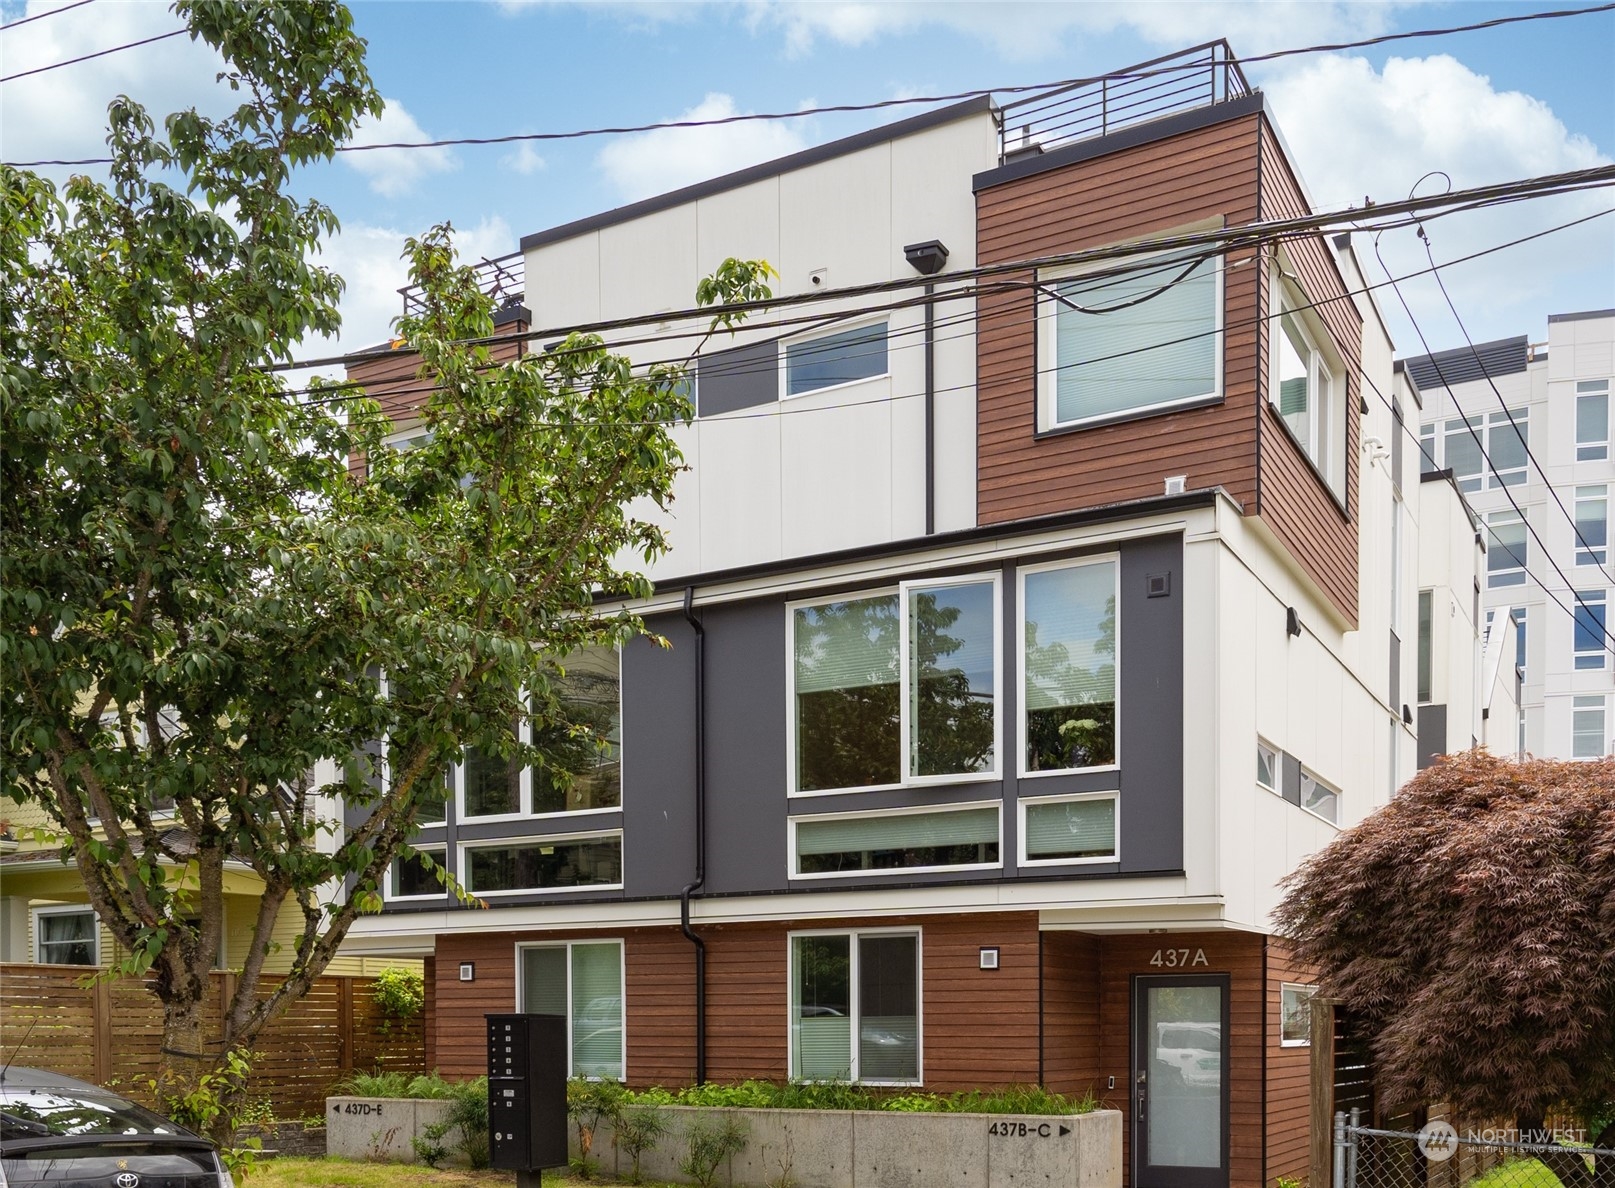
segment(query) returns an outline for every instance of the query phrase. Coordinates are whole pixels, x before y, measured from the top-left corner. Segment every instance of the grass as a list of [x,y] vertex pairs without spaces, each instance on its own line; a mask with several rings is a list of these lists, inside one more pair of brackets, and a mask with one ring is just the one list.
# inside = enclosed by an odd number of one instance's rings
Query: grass
[[1470,1183],[1469,1188],[1562,1188],[1561,1180],[1546,1166],[1537,1159],[1510,1160]]

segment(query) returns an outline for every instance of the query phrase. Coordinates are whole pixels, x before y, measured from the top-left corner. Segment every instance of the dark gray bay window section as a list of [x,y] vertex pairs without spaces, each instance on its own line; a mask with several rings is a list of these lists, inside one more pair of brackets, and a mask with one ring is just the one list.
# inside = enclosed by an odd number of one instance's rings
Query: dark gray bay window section
[[789,397],[884,375],[888,372],[888,325],[883,322],[857,327],[813,338],[785,344],[785,395]]
[[896,812],[876,814],[845,814],[794,821],[797,875],[809,875],[998,865],[999,861],[999,808],[995,805],[924,812]]
[[1043,279],[1039,327],[1040,429],[1046,430],[1114,419],[1218,397],[1220,393],[1221,321],[1220,258],[1174,254],[1131,265],[1135,270],[1119,274],[1093,273]]
[[563,840],[538,837],[507,845],[466,847],[463,879],[467,890],[476,895],[505,892],[619,886],[622,882],[622,840],[620,834]]
[[797,607],[793,612],[795,775],[797,792],[849,790],[987,773],[996,769],[997,587],[992,576],[933,583],[905,583],[898,592]]

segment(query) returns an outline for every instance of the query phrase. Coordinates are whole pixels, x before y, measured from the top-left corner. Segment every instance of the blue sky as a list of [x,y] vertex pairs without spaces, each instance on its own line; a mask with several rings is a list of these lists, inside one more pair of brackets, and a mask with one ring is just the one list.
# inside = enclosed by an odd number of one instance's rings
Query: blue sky
[[[1223,35],[1239,55],[1489,19],[1551,7],[1509,3],[940,3],[449,3],[369,1],[354,5],[355,26],[370,42],[370,69],[390,108],[369,138],[386,141],[547,131],[865,101],[1094,75]],[[1429,170],[1444,170],[1458,187],[1608,163],[1615,152],[1615,12],[1254,65],[1319,207],[1399,199]],[[343,347],[377,341],[395,312],[402,236],[451,220],[473,256],[514,250],[520,235],[922,110],[898,110],[533,145],[354,154],[302,174],[297,185],[333,205],[345,229],[328,254],[351,282]],[[7,160],[96,154],[106,100],[123,90],[160,111],[221,102],[208,53],[176,39],[0,86],[0,149]],[[1615,216],[1451,271],[1448,286],[1474,337],[1545,336],[1547,313],[1615,305]],[[157,0],[101,0],[0,35],[0,65],[7,74],[176,28],[176,18]],[[1444,219],[1429,229],[1439,261],[1615,205],[1615,189]],[[1433,350],[1462,344],[1459,329],[1429,281],[1410,281],[1405,288]],[[1424,266],[1424,255],[1409,231],[1383,243],[1393,272]],[[58,8],[65,0],[4,0],[5,20]],[[1400,353],[1422,350],[1404,316],[1387,308]],[[1369,243],[1358,244],[1377,279]]]

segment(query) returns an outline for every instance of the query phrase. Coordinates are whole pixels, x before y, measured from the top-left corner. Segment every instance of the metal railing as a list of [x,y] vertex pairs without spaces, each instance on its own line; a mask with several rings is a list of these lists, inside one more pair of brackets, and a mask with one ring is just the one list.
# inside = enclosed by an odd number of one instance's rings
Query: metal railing
[[1360,1112],[1354,1109],[1349,1116],[1342,1112],[1334,1115],[1333,1188],[1512,1188],[1544,1188],[1545,1184],[1576,1188],[1607,1182],[1608,1170],[1615,1161],[1615,1150],[1586,1146],[1591,1136],[1577,1130],[1558,1130],[1540,1134],[1522,1134],[1511,1129],[1475,1127],[1434,1120],[1417,1132],[1377,1129],[1360,1124]]
[[[494,258],[483,257],[473,268],[480,288],[494,298],[496,308],[504,308],[521,304],[524,298],[525,284],[524,254],[518,251]],[[419,286],[409,285],[397,289],[403,300],[403,311],[406,316],[418,313],[422,308],[422,293]]]
[[1252,91],[1226,40],[1217,40],[1135,65],[1101,77],[1080,81],[1001,106],[1000,161],[1110,134],[1127,126],[1248,95]]

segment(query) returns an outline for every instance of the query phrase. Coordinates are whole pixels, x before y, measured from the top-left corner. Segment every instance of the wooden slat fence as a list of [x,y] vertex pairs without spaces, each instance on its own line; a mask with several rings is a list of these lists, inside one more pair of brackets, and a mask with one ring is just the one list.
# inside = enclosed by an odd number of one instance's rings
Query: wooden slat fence
[[[0,963],[0,1050],[18,1066],[40,1067],[99,1083],[115,1083],[138,1098],[138,1085],[156,1075],[162,1035],[162,1006],[140,978],[85,985],[86,971],[80,967]],[[414,1073],[426,1070],[422,1018],[401,1023],[385,1019],[375,1004],[373,977],[326,976],[265,1029],[255,1044],[249,1098],[267,1101],[278,1119],[323,1115],[323,1101],[333,1084],[353,1072],[380,1069]],[[234,988],[235,974],[215,971],[204,1008],[205,1030],[211,1037],[220,1035],[223,1004]],[[264,978],[266,990],[277,980]]]

